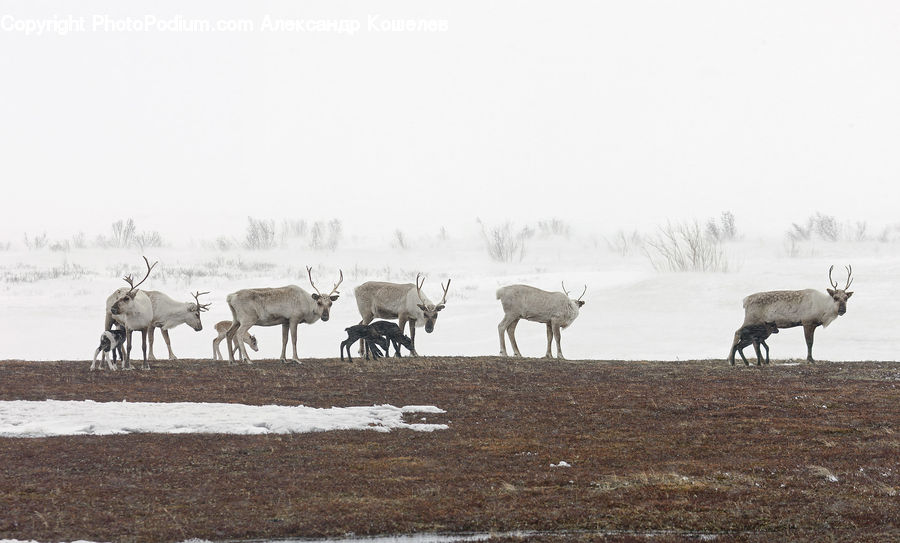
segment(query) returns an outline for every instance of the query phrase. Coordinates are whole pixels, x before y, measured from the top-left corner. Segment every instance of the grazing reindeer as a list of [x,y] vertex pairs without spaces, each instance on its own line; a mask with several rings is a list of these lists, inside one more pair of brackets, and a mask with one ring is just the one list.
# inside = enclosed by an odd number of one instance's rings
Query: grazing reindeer
[[123,278],[130,286],[130,288],[122,287],[109,296],[106,302],[106,315],[105,330],[111,330],[114,321],[125,328],[127,346],[121,369],[133,369],[131,362],[132,334],[135,330],[141,331],[143,360],[142,369],[150,370],[147,360],[147,332],[152,322],[153,314],[152,302],[146,293],[137,289],[146,280],[157,263],[150,264],[146,257],[143,257],[147,267],[147,273],[141,281],[135,284],[132,276],[128,275]]
[[[412,353],[413,347],[411,338],[403,334],[399,326],[395,323],[383,320],[372,322],[370,325],[376,332],[392,343],[395,349],[395,356],[402,357],[400,350],[401,345],[405,347]],[[389,356],[389,348],[385,348],[385,354]]]
[[734,345],[733,349],[730,356],[731,364],[734,365],[734,357],[735,351],[739,352],[746,366],[750,365],[744,354],[742,349],[752,344],[757,356],[757,366],[761,365],[762,359],[760,348],[761,344],[766,350],[765,364],[769,365],[769,348],[765,341],[770,335],[778,333],[778,328],[774,322],[769,322],[762,324],[744,326],[736,332],[740,337],[740,342]]
[[355,325],[345,329],[348,336],[340,345],[340,352],[341,360],[344,360],[343,355],[345,348],[349,361],[352,362],[352,357],[350,353],[350,346],[357,341],[362,341],[365,345],[365,359],[368,360],[370,351],[374,360],[383,356],[382,352],[378,347],[385,350],[388,350],[388,340],[379,333],[371,325]]
[[[219,349],[219,345],[226,336],[228,329],[232,326],[232,321],[228,320],[224,320],[217,323],[214,327],[217,333],[217,337],[213,341],[214,360],[223,360],[223,357]],[[253,335],[248,334],[242,338],[243,342],[256,352],[258,352],[258,343],[256,337]]]
[[202,292],[192,293],[195,302],[178,302],[160,291],[144,291],[150,298],[153,308],[153,320],[148,331],[149,337],[148,355],[150,360],[156,360],[153,350],[154,338],[154,332],[156,328],[161,328],[161,333],[168,350],[168,356],[171,361],[177,359],[172,350],[168,330],[183,323],[188,325],[196,331],[202,331],[202,326],[200,313],[208,310],[210,304],[200,304],[199,296],[210,292]]
[[[854,293],[847,290],[852,282],[852,267],[847,267],[847,283],[843,289],[838,289],[838,285],[832,278],[833,265],[829,270],[829,281],[832,287],[826,290],[827,294],[814,289],[762,292],[749,295],[743,301],[745,316],[742,328],[751,325],[756,325],[774,322],[778,328],[803,327],[808,350],[807,360],[811,363],[815,362],[812,355],[812,350],[815,330],[819,325],[826,327],[838,317],[845,313],[847,301]],[[735,345],[741,342],[740,329],[735,334],[729,358],[729,363],[734,364]]]
[[[300,363],[297,352],[297,328],[300,323],[312,324],[319,320],[328,321],[332,304],[339,298],[337,289],[343,280],[342,270],[339,280],[328,295],[322,295],[314,285],[311,275],[311,268],[307,267],[310,283],[316,293],[312,294],[295,285],[276,288],[256,288],[240,290],[228,295],[226,299],[233,316],[232,324],[226,334],[230,363],[234,363],[234,337],[244,338],[251,326],[270,326],[281,325],[283,343],[280,361],[285,362],[288,336],[290,330],[293,353],[292,361]],[[250,363],[243,340],[237,343],[242,361]]]
[[551,347],[555,336],[557,347],[557,359],[564,359],[561,349],[561,329],[566,328],[578,317],[580,308],[586,303],[581,300],[586,291],[586,287],[579,298],[571,299],[563,284],[563,292],[550,292],[525,285],[516,285],[504,286],[497,290],[496,296],[501,302],[505,314],[498,327],[501,350],[501,356],[507,356],[504,333],[508,334],[516,357],[521,357],[514,335],[517,324],[522,319],[546,324],[547,334],[547,351],[544,358],[552,358]]
[[[447,293],[451,282],[449,278],[445,287],[442,283],[443,297],[440,303],[434,305],[421,291],[425,279],[419,280],[420,274],[417,275],[415,284],[401,284],[371,281],[358,286],[354,291],[359,311],[362,317],[360,324],[370,324],[374,318],[398,319],[401,334],[408,322],[412,346],[411,356],[418,356],[415,347],[415,328],[423,325],[427,334],[433,332],[439,312],[445,308]],[[362,344],[359,353],[363,352]]]
[[[122,360],[124,360],[125,352],[124,354],[125,329],[115,329],[111,330],[106,330],[101,334],[100,343],[95,351],[92,363],[89,370],[92,371],[97,367],[97,355],[102,352],[102,360],[99,367],[103,370],[103,363],[106,363],[109,369],[113,371],[116,370],[116,358],[117,352]],[[111,360],[108,360],[107,355],[111,352]]]

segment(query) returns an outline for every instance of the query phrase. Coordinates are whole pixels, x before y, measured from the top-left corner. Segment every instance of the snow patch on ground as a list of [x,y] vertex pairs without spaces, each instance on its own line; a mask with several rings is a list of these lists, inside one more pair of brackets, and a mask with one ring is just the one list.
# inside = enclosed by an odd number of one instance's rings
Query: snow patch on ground
[[405,423],[402,416],[413,413],[444,413],[435,406],[411,406],[397,407],[390,405],[354,407],[334,407],[325,409],[302,406],[257,406],[221,403],[182,403],[64,401],[48,400],[43,401],[0,401],[0,436],[28,438],[69,435],[106,435],[132,433],[214,433],[237,434],[276,434],[299,433],[339,430],[369,430],[388,432],[393,429],[405,429],[428,432],[449,428],[444,424]]

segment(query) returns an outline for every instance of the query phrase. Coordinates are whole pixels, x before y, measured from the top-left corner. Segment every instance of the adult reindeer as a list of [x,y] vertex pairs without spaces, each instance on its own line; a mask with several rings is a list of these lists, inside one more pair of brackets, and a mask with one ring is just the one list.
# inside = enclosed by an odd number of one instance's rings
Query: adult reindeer
[[359,311],[362,318],[359,324],[366,325],[376,318],[397,319],[401,333],[408,322],[412,344],[411,356],[419,356],[415,348],[415,328],[422,325],[427,333],[433,332],[439,312],[444,309],[451,280],[449,278],[445,287],[442,283],[443,296],[439,304],[433,304],[421,291],[425,278],[419,281],[421,274],[417,274],[415,284],[402,284],[372,281],[361,284],[354,291]]
[[178,302],[162,292],[156,291],[144,291],[150,298],[153,309],[153,318],[148,331],[149,337],[148,354],[150,360],[156,360],[153,350],[155,328],[160,328],[162,336],[166,344],[169,360],[177,359],[171,347],[169,334],[168,330],[184,323],[196,331],[202,331],[202,325],[200,313],[208,310],[210,304],[200,304],[199,295],[209,294],[209,292],[201,292],[191,293],[194,298],[195,302]]
[[544,358],[552,358],[552,340],[556,339],[558,359],[564,359],[561,349],[561,329],[566,328],[578,317],[580,309],[585,303],[581,298],[586,294],[587,285],[578,299],[572,299],[562,283],[562,292],[550,292],[526,285],[517,284],[502,287],[496,291],[496,298],[501,301],[505,316],[498,325],[498,330],[502,356],[507,356],[504,332],[508,333],[515,356],[521,357],[515,338],[515,329],[520,319],[547,324],[547,350]]
[[152,322],[153,314],[152,302],[147,294],[137,288],[146,280],[157,263],[150,264],[148,259],[144,256],[147,272],[142,280],[135,285],[132,274],[127,275],[122,279],[129,284],[130,288],[123,287],[115,291],[107,298],[106,309],[105,330],[111,330],[114,322],[121,324],[126,330],[126,352],[122,365],[122,369],[133,369],[131,364],[132,332],[138,329],[141,333],[143,362],[142,369],[146,370],[150,369],[147,359],[147,333]]
[[769,291],[752,294],[743,299],[745,314],[744,323],[735,335],[728,360],[733,366],[735,353],[734,347],[740,343],[740,330],[747,326],[773,323],[778,329],[803,326],[808,352],[807,360],[811,363],[815,362],[812,353],[815,329],[819,326],[826,327],[838,317],[845,314],[848,300],[854,293],[848,290],[852,282],[852,267],[847,266],[847,282],[842,290],[832,278],[833,265],[828,272],[831,288],[826,290],[827,294],[814,289]]
[[[256,288],[240,290],[225,297],[233,316],[232,323],[226,334],[229,362],[234,364],[235,337],[242,339],[247,337],[249,328],[255,325],[262,326],[282,325],[282,342],[281,361],[286,363],[286,351],[289,331],[290,331],[293,353],[292,361],[300,364],[297,351],[297,328],[300,323],[311,324],[319,320],[328,321],[330,316],[330,308],[339,295],[338,288],[344,279],[341,270],[339,280],[328,295],[322,295],[314,284],[311,275],[311,268],[307,267],[310,283],[316,294],[311,294],[296,285],[274,288]],[[236,342],[240,352],[240,361],[251,364],[243,340]]]

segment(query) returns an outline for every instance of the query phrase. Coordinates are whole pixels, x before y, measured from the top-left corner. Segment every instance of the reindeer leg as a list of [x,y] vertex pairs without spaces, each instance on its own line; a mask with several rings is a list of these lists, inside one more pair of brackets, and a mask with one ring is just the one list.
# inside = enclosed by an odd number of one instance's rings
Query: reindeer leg
[[515,330],[520,319],[516,318],[507,326],[506,330],[509,337],[512,348],[513,348],[514,356],[519,357],[523,357],[517,345],[515,337]]
[[290,328],[292,346],[292,350],[293,356],[292,361],[298,364],[302,364],[298,357],[297,344],[298,322],[292,322]]
[[219,345],[224,338],[224,336],[220,335],[214,339],[212,344],[213,346],[213,350],[214,360],[221,360],[222,356],[219,349]]
[[760,343],[765,349],[766,353],[765,364],[768,365],[770,364],[769,355],[769,348],[767,344],[763,339]]
[[[247,354],[246,348],[242,340],[249,329],[252,325],[239,324],[235,323],[229,331],[232,336],[229,340],[234,342],[233,349],[231,344],[228,345],[230,364],[232,363],[234,352],[240,352],[240,362],[244,362],[247,364],[252,364],[252,363]],[[232,331],[236,324],[237,326],[237,331]]]
[[287,346],[290,327],[288,323],[282,324],[282,346],[283,344],[280,361],[283,363],[287,363],[286,356],[286,352]]
[[760,349],[760,344],[759,340],[755,339],[754,338],[753,343],[752,343],[757,356],[757,366],[760,366],[762,363],[762,357]]
[[134,369],[131,363],[132,338],[133,330],[126,330],[126,356],[123,358],[122,367],[123,370],[132,370]]
[[509,315],[504,315],[504,317],[498,325],[498,330],[500,345],[500,356],[508,356],[506,348],[505,335],[507,328],[511,322]]
[[167,329],[161,329],[161,333],[166,344],[168,352],[169,360],[178,360],[171,348],[169,333]]
[[[362,320],[357,324],[362,325],[367,325],[371,323],[374,319],[374,314],[370,311],[363,315]],[[365,347],[365,341],[361,338],[359,341],[359,354],[361,357],[364,353]]]
[[[238,321],[234,320],[232,324],[225,334],[226,340],[226,346],[229,353],[229,365],[234,364],[234,354],[236,350],[239,350],[239,346],[234,343],[235,334],[241,325]],[[242,355],[246,353],[242,353]]]
[[544,358],[552,358],[552,351],[553,329],[551,324],[547,322],[546,327],[547,345],[547,349]]
[[155,333],[155,327],[151,325],[148,329],[149,335],[149,345],[148,347],[149,351],[148,355],[150,360],[157,360],[154,353],[153,348]]
[[142,370],[151,370],[150,366],[148,362],[147,344],[147,340],[148,330],[141,330],[142,348],[142,353],[143,357],[142,364]]
[[808,356],[807,358],[808,362],[813,363],[815,362],[812,355],[812,350],[814,338],[814,333],[817,325],[803,324],[805,338],[808,349]]
[[557,360],[565,360],[561,348],[561,328],[559,324],[553,324],[553,333],[556,341],[557,349]]
[[[411,356],[417,357],[421,356],[417,352],[415,346],[415,339],[416,319],[409,319],[410,336],[413,349],[412,348]],[[401,326],[401,332],[404,330]]]
[[[740,332],[738,329],[735,333],[730,353],[727,360],[733,367],[735,364],[735,353],[740,349],[738,346],[741,340],[740,336]],[[742,349],[740,352],[742,357],[743,357]]]

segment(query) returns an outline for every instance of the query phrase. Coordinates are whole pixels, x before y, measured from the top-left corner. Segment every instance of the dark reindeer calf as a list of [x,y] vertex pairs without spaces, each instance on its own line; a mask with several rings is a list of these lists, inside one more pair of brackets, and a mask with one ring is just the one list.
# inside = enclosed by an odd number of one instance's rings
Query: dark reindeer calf
[[355,325],[345,329],[348,335],[347,339],[340,343],[341,360],[344,360],[343,355],[345,348],[349,361],[352,362],[352,357],[350,354],[350,346],[360,340],[364,341],[366,348],[365,358],[368,360],[370,351],[374,360],[384,356],[383,352],[378,347],[385,350],[388,348],[388,340],[380,334],[370,325]]
[[[410,337],[403,334],[398,324],[389,321],[382,320],[373,322],[369,326],[393,344],[395,351],[396,357],[402,357],[400,350],[401,345],[411,352],[414,350],[412,341]],[[385,355],[390,356],[389,347],[385,349]]]
[[[103,353],[100,367],[102,370],[104,362],[108,364],[109,369],[115,370],[116,356],[118,353],[120,359],[124,361],[125,357],[124,346],[126,339],[126,334],[124,329],[115,329],[105,331],[101,334],[100,343],[95,352],[90,370],[92,371],[96,368],[98,354]],[[107,361],[107,354],[112,353],[111,363]]]
[[738,330],[739,340],[733,347],[729,357],[732,366],[734,363],[734,358],[735,352],[738,352],[746,365],[750,365],[743,352],[743,348],[753,344],[757,357],[757,365],[761,365],[762,358],[759,346],[765,347],[766,354],[765,363],[769,365],[769,348],[765,341],[771,334],[778,333],[778,328],[774,322],[768,322],[763,324],[749,325],[745,326]]

